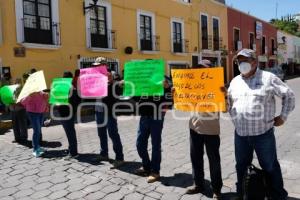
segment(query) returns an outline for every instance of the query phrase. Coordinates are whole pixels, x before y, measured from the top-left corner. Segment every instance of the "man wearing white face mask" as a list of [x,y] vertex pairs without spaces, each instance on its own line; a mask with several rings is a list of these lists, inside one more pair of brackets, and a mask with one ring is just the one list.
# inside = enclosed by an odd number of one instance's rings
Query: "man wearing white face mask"
[[[277,158],[276,149],[276,143],[274,133],[274,127],[283,125],[289,114],[295,108],[295,97],[293,91],[277,77],[270,72],[262,71],[257,67],[256,56],[254,51],[250,49],[242,49],[237,55],[237,60],[239,64],[239,69],[241,73],[231,81],[228,91],[228,110],[232,118],[235,128],[235,152],[237,176],[237,192],[241,196],[242,188],[242,180],[247,168],[252,162],[254,150],[256,154],[260,165],[270,176],[271,180],[271,195],[273,200],[285,200],[288,194],[283,186],[283,180],[280,166]],[[282,99],[282,107],[280,116],[275,116],[275,95]]]

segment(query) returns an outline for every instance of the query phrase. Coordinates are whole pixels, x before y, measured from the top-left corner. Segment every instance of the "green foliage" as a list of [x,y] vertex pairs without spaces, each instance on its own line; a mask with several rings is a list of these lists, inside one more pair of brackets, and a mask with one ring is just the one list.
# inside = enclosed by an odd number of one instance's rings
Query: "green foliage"
[[295,20],[291,15],[287,15],[286,17],[282,17],[281,19],[271,19],[270,22],[272,24],[277,28],[291,34],[298,36],[300,36],[300,32],[298,30],[299,26],[297,22]]

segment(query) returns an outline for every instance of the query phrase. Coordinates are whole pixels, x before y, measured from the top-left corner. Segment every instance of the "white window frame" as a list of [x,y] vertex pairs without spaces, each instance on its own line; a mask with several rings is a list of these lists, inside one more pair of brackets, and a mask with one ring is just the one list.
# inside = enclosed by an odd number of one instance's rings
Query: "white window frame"
[[[176,2],[186,5],[191,5],[192,4],[192,0],[175,0]],[[186,2],[186,1],[190,1],[191,2]]]
[[[23,7],[23,0],[15,0],[15,5],[16,23],[17,43],[20,44],[25,47],[29,48],[48,49],[57,49],[61,47],[61,45],[37,44],[39,43],[28,43],[24,42],[24,32],[23,23],[22,19],[24,18]],[[59,0],[50,0],[51,2],[51,12],[52,22],[55,23],[59,24],[60,23],[59,16]],[[61,44],[60,37],[61,33],[61,29],[55,30],[53,29],[52,33],[53,41],[58,44]],[[56,31],[58,31],[58,36]]]
[[[241,29],[237,27],[233,27],[233,40],[231,41],[235,42],[235,30],[238,30],[239,32],[239,39],[238,42],[239,40],[242,44],[241,35]],[[235,51],[239,51],[240,50],[237,45],[237,49],[235,49],[235,45],[234,43],[233,50]],[[242,50],[243,47],[243,43],[241,48]]]
[[190,62],[188,61],[168,61],[167,64],[167,76],[169,76],[170,78],[171,74],[171,70],[170,72],[171,68],[172,63],[173,64],[177,65],[176,64],[184,65],[184,64],[188,66],[190,66]]
[[[266,35],[262,35],[261,42],[261,48],[264,48],[264,52],[265,50],[264,54],[261,55],[268,55],[268,51],[267,53],[268,49],[266,48],[268,44],[267,42],[267,38]],[[262,46],[263,42],[263,38],[265,38],[265,46],[264,47]]]
[[274,37],[270,37],[270,41],[269,39],[270,43],[270,47],[271,47],[269,51],[270,51],[270,55],[272,56],[273,55],[272,52],[273,48],[272,50],[272,40],[274,40],[274,55],[277,55],[275,54],[276,48],[276,41]]
[[[171,31],[171,38],[170,36],[171,40],[171,52],[177,54],[182,54],[186,52],[184,41],[185,39],[185,32],[184,19],[176,17],[172,17],[170,21]],[[182,31],[181,29],[182,36],[181,34],[182,40],[182,52],[174,52],[173,37],[173,22],[180,23],[181,25]]]
[[156,32],[155,25],[156,25],[155,20],[155,14],[152,12],[139,9],[137,11],[137,38],[138,50],[144,53],[154,53],[158,51],[156,51],[155,42],[156,42],[155,39],[152,39],[152,51],[147,51],[141,50],[140,37],[140,15],[144,15],[150,17],[151,17],[151,23],[152,37],[155,36],[156,36]]
[[253,50],[254,48],[255,43],[256,45],[255,40],[256,40],[255,36],[255,33],[253,32],[249,32],[248,36],[249,46],[249,50],[250,48],[250,47],[251,42],[250,37],[252,33],[254,37],[253,37],[254,39],[254,43],[252,44],[253,46]]
[[[108,48],[102,48],[92,47],[91,40],[90,24],[90,20],[91,14],[90,16],[90,11],[87,11],[85,15],[86,23],[86,47],[90,50],[96,52],[112,52],[116,49],[112,49],[112,37],[111,32],[108,32]],[[97,4],[99,6],[105,7],[106,9],[106,20],[107,27],[105,27],[109,30],[112,30],[112,7],[110,2],[104,1],[98,1]],[[93,1],[91,0],[85,0],[84,2],[86,7],[93,3]]]
[[221,26],[220,28],[221,24],[220,17],[214,16],[212,16],[212,23],[211,21],[212,24],[212,28],[211,26],[212,30],[212,45],[214,50],[214,42],[213,27],[213,21],[214,19],[218,20],[218,30],[219,34],[218,32],[219,38],[218,37],[219,41],[219,47],[217,51],[221,51],[220,44],[221,31],[220,33]]
[[[208,36],[210,35],[210,31],[208,30],[210,30],[209,15],[206,13],[200,12],[199,19],[199,51],[204,50],[203,48],[202,39],[202,21],[201,17],[204,16],[208,17],[207,18],[207,32]],[[209,40],[208,42],[208,48],[209,46]],[[208,50],[208,49],[209,48],[205,49]]]
[[[78,59],[77,60],[77,69],[82,69],[80,68],[81,66],[81,62],[85,59],[90,57],[82,57]],[[120,69],[120,60],[118,59],[114,59],[117,61],[115,62],[119,64],[118,65],[116,73],[120,74],[121,70]]]

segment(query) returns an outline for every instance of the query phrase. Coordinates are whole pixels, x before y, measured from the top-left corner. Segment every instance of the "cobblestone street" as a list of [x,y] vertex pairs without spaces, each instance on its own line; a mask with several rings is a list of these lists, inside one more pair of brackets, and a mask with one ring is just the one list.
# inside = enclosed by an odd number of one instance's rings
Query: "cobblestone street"
[[[149,185],[145,178],[134,175],[133,171],[141,164],[135,146],[138,118],[124,117],[119,118],[119,129],[124,149],[126,164],[119,169],[112,169],[112,164],[108,162],[97,163],[95,159],[99,152],[99,139],[97,134],[95,121],[76,125],[79,147],[80,157],[76,159],[66,160],[63,155],[64,151],[67,147],[67,142],[65,134],[61,125],[43,127],[43,139],[47,141],[45,158],[34,158],[30,148],[12,143],[13,135],[11,130],[0,136],[0,200],[21,199],[85,199],[89,200],[96,199],[109,199],[140,200],[164,199],[177,200],[208,199],[213,196],[208,190],[207,194],[185,195],[185,188],[192,185],[191,165],[189,151],[188,114],[179,112],[169,111],[166,117],[163,132],[163,141],[162,145],[163,151],[161,169],[161,181]],[[291,199],[300,199],[300,107],[300,78],[287,81],[296,94],[296,107],[284,126],[276,129],[277,147],[279,160],[282,168],[285,185]],[[228,114],[224,114],[221,124],[221,143],[222,173],[224,184],[222,191],[226,200],[234,195],[236,178],[233,139],[233,126],[229,119]],[[206,179],[210,181],[207,159],[205,158]],[[109,153],[112,160],[115,156],[110,142]],[[32,132],[30,128],[29,132],[31,137]]]

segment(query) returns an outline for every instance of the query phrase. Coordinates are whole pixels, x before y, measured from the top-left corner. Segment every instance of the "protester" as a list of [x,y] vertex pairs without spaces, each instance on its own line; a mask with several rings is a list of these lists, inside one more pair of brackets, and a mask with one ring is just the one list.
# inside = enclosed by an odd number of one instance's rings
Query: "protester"
[[[102,99],[98,99],[95,107],[96,113],[96,119],[98,135],[100,140],[100,153],[99,157],[100,161],[109,161],[108,150],[108,145],[107,132],[112,141],[114,151],[116,155],[115,160],[113,163],[113,167],[117,168],[123,165],[124,161],[123,148],[120,136],[118,130],[118,126],[116,114],[113,109],[114,105],[116,104],[118,100],[116,94],[121,90],[119,82],[113,80],[113,72],[108,69],[108,95]],[[107,65],[106,60],[101,57],[97,58],[94,64],[95,66],[100,65]]]
[[[12,125],[15,141],[13,142],[16,142],[20,144],[27,144],[28,135],[27,116],[26,111],[24,107],[21,103],[12,103],[9,107],[11,113]],[[15,84],[19,84],[19,87],[15,90],[14,95],[14,99],[16,100],[22,89],[23,85],[21,79],[17,79]]]
[[[253,154],[254,150],[260,165],[269,175],[271,180],[271,198],[275,200],[286,200],[288,195],[284,187],[281,169],[277,158],[276,147],[276,143],[274,133],[274,127],[280,126],[284,124],[289,114],[295,108],[295,97],[293,91],[277,77],[270,72],[262,71],[257,67],[256,56],[254,51],[250,49],[243,49],[237,53],[237,60],[239,64],[239,70],[241,74],[234,78],[231,82],[228,91],[228,108],[235,127],[235,152],[237,176],[237,193],[241,198],[242,190],[242,181],[247,168],[251,163],[253,159]],[[282,108],[279,116],[275,116],[275,96],[282,98]]]
[[80,75],[80,70],[78,69],[76,69],[74,73],[74,77],[72,83],[74,89],[77,89],[78,79]]
[[[165,114],[167,109],[168,101],[171,105],[172,99],[167,99],[167,94],[171,94],[171,85],[167,77],[163,82],[164,90],[164,95],[155,97],[149,96],[137,98],[138,106],[138,110],[140,117],[139,125],[137,135],[137,139],[136,144],[138,153],[142,161],[143,166],[135,171],[136,175],[148,176],[147,180],[148,184],[154,182],[160,179],[161,150],[162,132]],[[151,136],[152,150],[152,156],[150,161],[148,150],[148,142],[149,136]],[[164,108],[162,110],[162,104],[165,104]]]
[[33,130],[32,144],[33,146],[33,155],[36,157],[40,157],[44,152],[44,151],[40,146],[40,139],[42,132],[43,117],[43,113],[48,112],[49,109],[48,102],[49,95],[48,94],[41,91],[42,92],[35,92],[26,97],[21,100],[21,103],[25,108],[30,119]]
[[1,80],[0,81],[0,87],[7,85],[10,85],[11,83],[11,77],[10,73],[4,73],[2,76]]
[[[69,145],[68,150],[68,158],[74,158],[78,157],[77,136],[76,137],[75,122],[75,117],[77,112],[77,108],[80,102],[80,99],[78,98],[77,91],[76,89],[72,87],[70,91],[69,104],[70,105],[60,105],[57,107],[59,114],[62,119],[60,120],[64,130],[66,134]],[[73,78],[73,74],[69,71],[65,71],[63,75],[63,78]]]
[[[219,150],[220,146],[220,127],[219,112],[203,112],[201,113],[196,113],[191,117],[189,122],[190,134],[190,154],[192,165],[193,177],[194,181],[194,185],[185,192],[188,194],[193,194],[203,192],[205,191],[204,170],[204,162],[203,158],[204,154],[204,146],[205,146],[209,164],[211,183],[213,191],[213,199],[221,199],[221,189],[223,185],[221,171],[221,163]],[[208,60],[202,60],[198,65],[192,68],[208,68],[212,66],[211,62]]]

